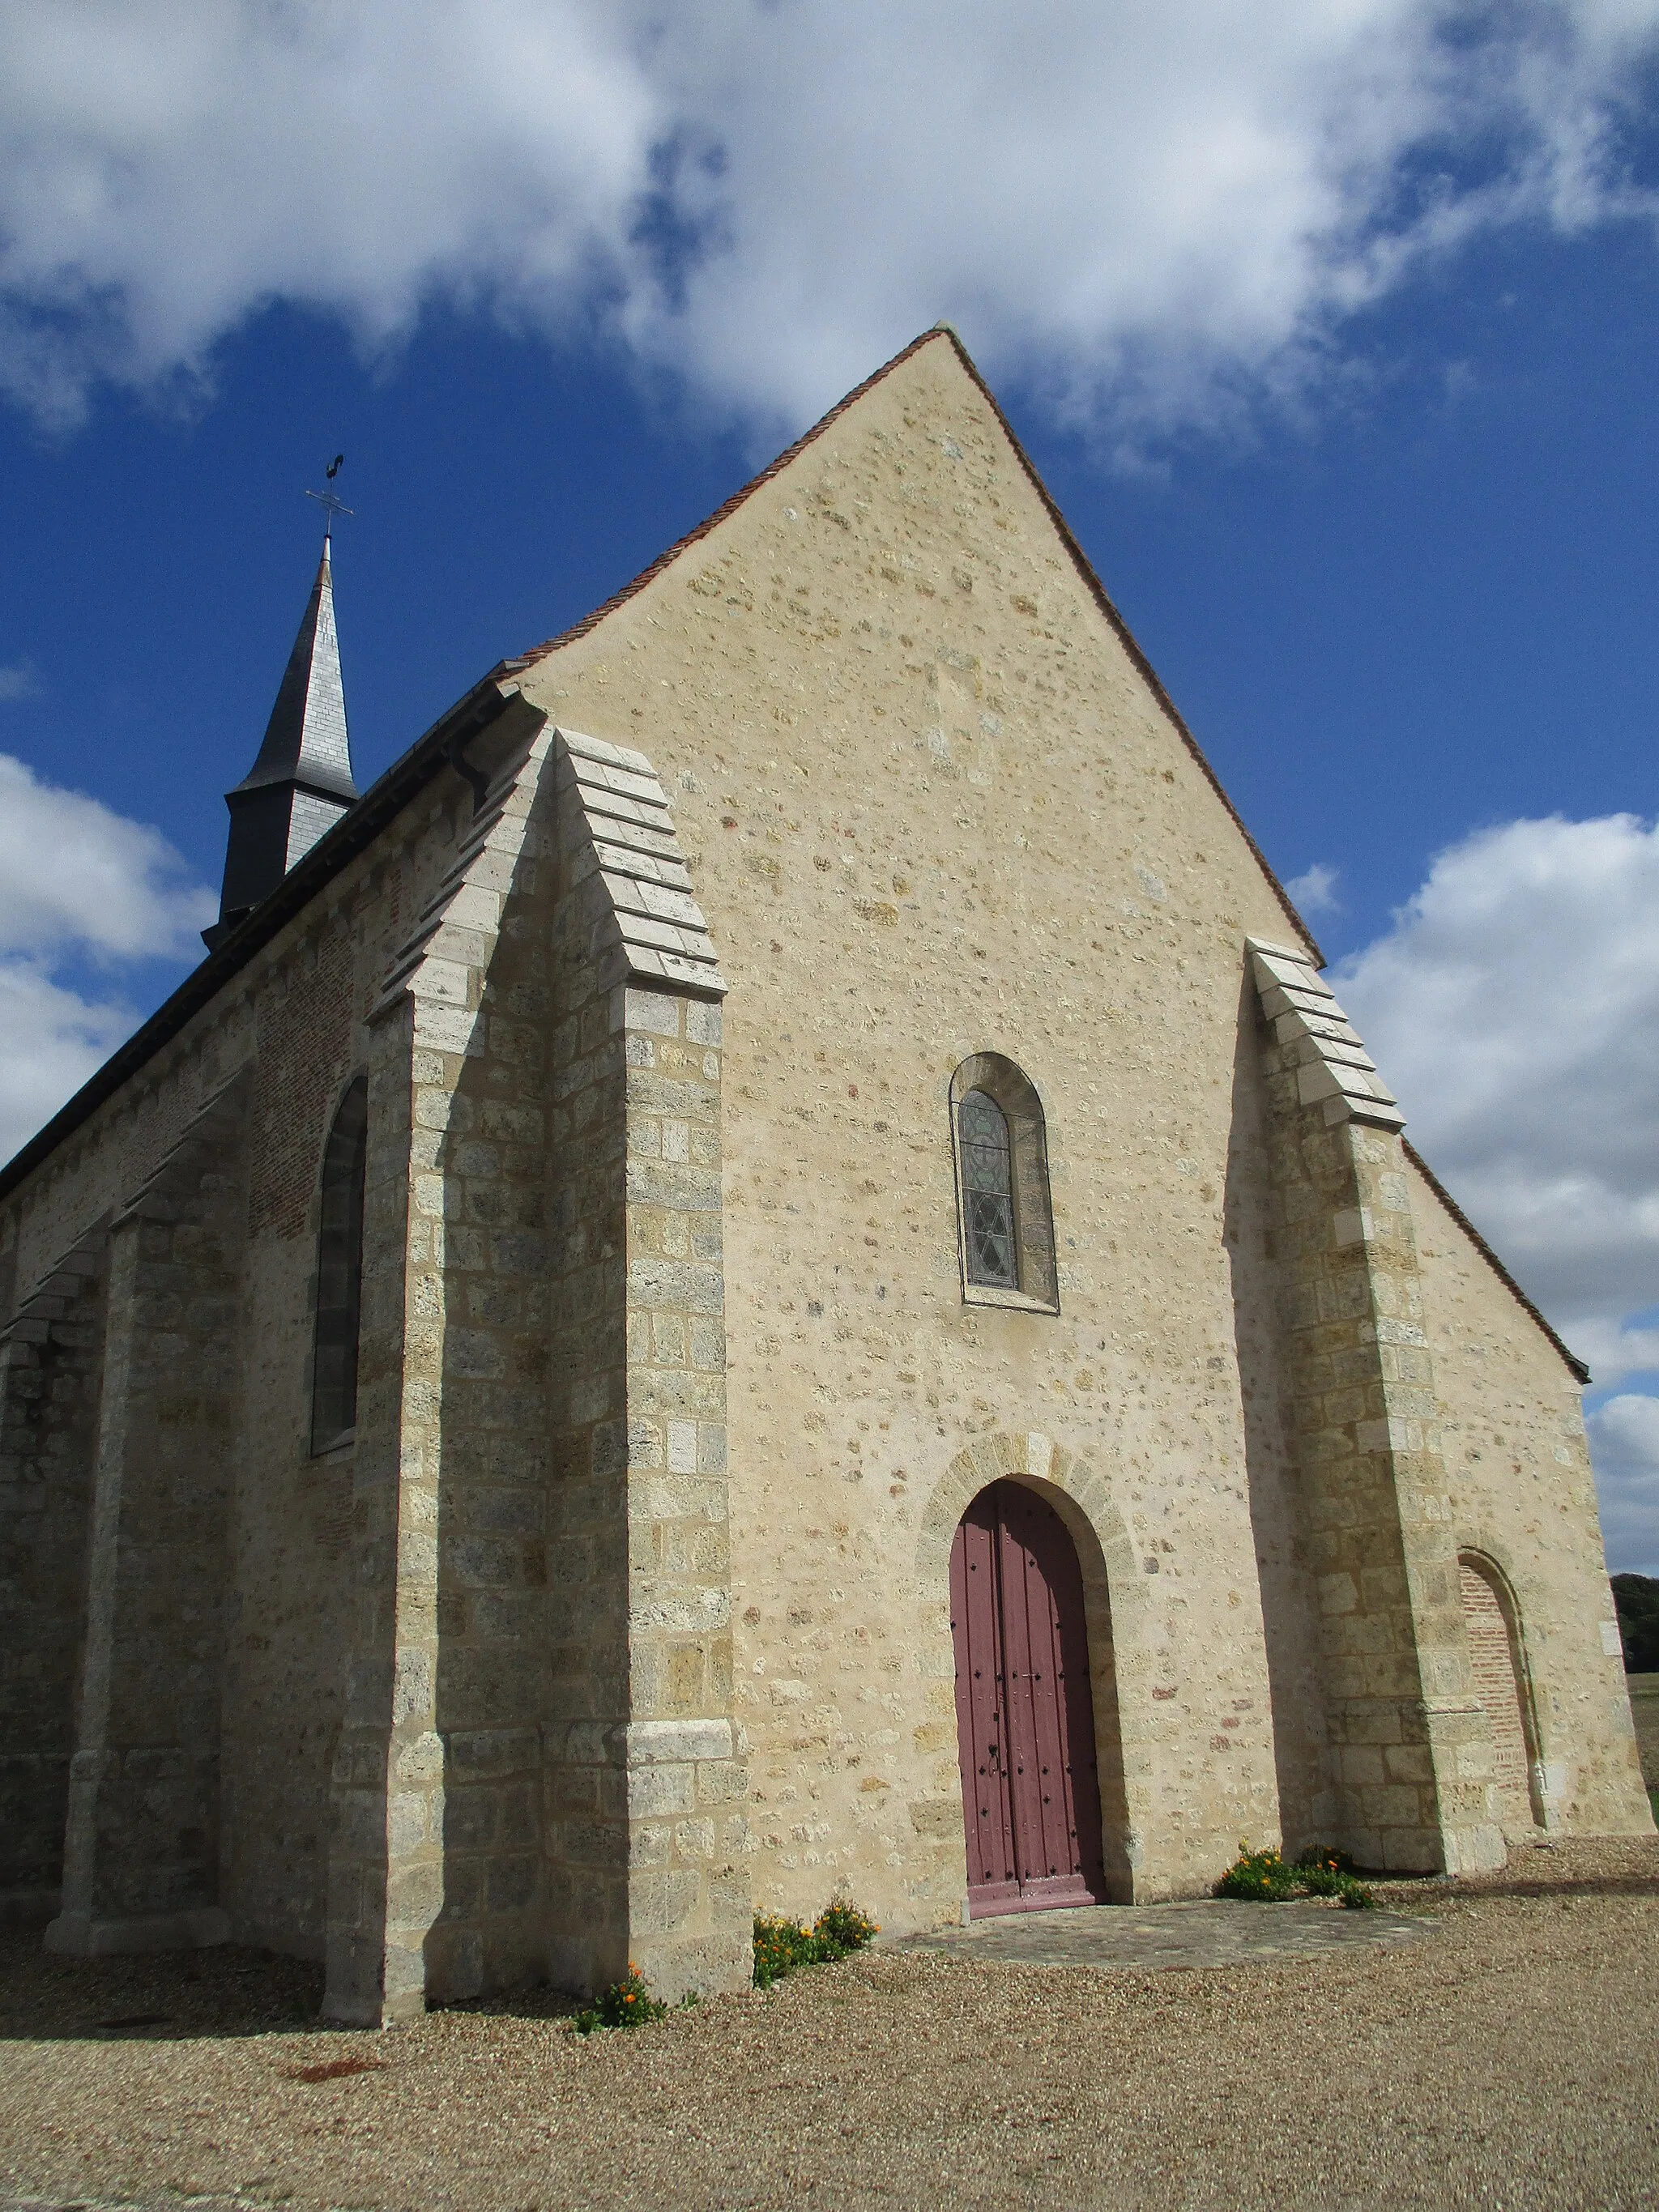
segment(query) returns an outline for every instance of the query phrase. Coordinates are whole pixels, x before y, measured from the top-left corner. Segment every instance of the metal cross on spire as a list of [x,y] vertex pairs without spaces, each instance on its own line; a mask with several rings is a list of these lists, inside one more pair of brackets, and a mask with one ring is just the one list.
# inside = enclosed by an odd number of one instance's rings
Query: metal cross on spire
[[306,494],[324,507],[325,518],[325,550],[331,533],[334,519],[338,514],[353,515],[354,511],[345,505],[333,489],[333,481],[343,466],[344,455],[337,453],[325,471],[326,488],[321,494],[307,489]]

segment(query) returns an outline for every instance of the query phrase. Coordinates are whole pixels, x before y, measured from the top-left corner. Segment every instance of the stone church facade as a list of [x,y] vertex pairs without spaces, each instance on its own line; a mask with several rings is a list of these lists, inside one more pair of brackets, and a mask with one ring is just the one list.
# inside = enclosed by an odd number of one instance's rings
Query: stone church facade
[[326,1960],[329,2014],[370,2024],[534,1976],[592,1989],[635,1960],[665,1993],[745,1980],[754,1908],[813,1913],[840,1885],[894,1932],[1030,1904],[1200,1894],[1244,1838],[1338,1844],[1374,1867],[1469,1869],[1533,1835],[1648,1830],[1572,1361],[1407,1143],[1401,1113],[1320,975],[1320,957],[951,332],[919,339],[708,524],[568,635],[493,671],[360,799],[334,709],[326,563],[258,767],[235,794],[224,914],[204,963],[0,1178],[0,1745],[5,1910],[71,1953],[235,1939]]

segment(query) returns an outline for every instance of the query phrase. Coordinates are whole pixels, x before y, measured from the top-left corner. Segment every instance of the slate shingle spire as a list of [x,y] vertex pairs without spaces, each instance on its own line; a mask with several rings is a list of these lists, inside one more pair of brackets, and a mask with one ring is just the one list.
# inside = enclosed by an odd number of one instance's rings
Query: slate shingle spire
[[231,817],[219,921],[202,933],[211,949],[276,888],[284,876],[359,797],[353,776],[334,615],[329,538],[325,536],[319,569],[257,760],[246,777],[225,797]]

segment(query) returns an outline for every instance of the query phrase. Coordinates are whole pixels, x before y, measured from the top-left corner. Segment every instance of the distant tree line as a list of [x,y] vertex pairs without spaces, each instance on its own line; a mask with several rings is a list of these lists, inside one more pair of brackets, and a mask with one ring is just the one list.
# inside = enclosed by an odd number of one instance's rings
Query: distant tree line
[[1617,1573],[1611,1579],[1624,1649],[1624,1662],[1627,1674],[1659,1673],[1659,1578],[1632,1573]]

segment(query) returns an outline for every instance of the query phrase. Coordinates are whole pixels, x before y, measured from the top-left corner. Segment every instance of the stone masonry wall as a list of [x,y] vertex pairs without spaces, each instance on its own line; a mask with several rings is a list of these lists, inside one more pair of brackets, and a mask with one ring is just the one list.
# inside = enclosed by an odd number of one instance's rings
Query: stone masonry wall
[[[1489,1721],[1475,1692],[1459,1587],[1456,1546],[1434,1418],[1433,1385],[1397,1111],[1367,1074],[1345,1097],[1327,1066],[1330,1039],[1352,1036],[1338,1006],[1304,961],[1257,945],[1251,962],[1275,1040],[1265,1053],[1277,1206],[1274,1231],[1309,1586],[1323,1646],[1322,1674],[1336,1842],[1365,1866],[1459,1870],[1503,1863],[1504,1845]],[[1293,1825],[1313,1824],[1300,1807]]]
[[538,1010],[538,834],[529,823],[532,787],[507,765],[487,811],[468,814],[382,960],[368,1016],[369,1106],[357,1427],[351,1452],[353,1623],[348,1643],[344,1714],[333,1764],[325,2012],[340,2021],[374,2026],[418,2014],[428,1997],[468,1996],[489,1982],[528,1978],[538,1960],[533,1823],[541,1659],[543,1392],[538,1389],[535,1279],[544,1268],[538,1232],[547,1161],[536,1108],[544,1062]]
[[248,1231],[239,1354],[242,1400],[232,1528],[232,1599],[227,1626],[222,1788],[223,1808],[222,1896],[236,1940],[320,1959],[325,1946],[331,1775],[344,1712],[345,1662],[353,1623],[353,1447],[311,1455],[310,1406],[321,1164],[329,1131],[345,1087],[367,1060],[362,1018],[385,971],[385,934],[397,917],[405,863],[392,859],[337,906],[307,917],[259,989],[248,1085]]
[[1455,1545],[1492,1563],[1514,1596],[1531,1711],[1538,1737],[1534,1791],[1549,1831],[1570,1834],[1646,1833],[1651,1826],[1633,1735],[1615,1614],[1602,1552],[1579,1386],[1557,1349],[1482,1257],[1415,1164],[1407,1164],[1419,1257],[1425,1326],[1433,1356],[1435,1416],[1442,1439]]
[[412,1091],[411,1010],[404,1006],[369,1038],[368,1130],[356,1431],[348,1465],[352,1498],[350,1628],[344,1650],[345,1701],[331,1768],[326,1916],[325,2016],[348,2025],[374,2026],[419,2013],[424,1985],[422,1942],[441,1899],[434,1867],[441,1832],[441,1759],[430,1739],[435,1504],[420,1444],[433,1395],[430,1352],[410,1358],[410,1253],[421,1242],[409,1218]]
[[[315,1256],[313,1207],[322,1143],[338,1087],[369,1053],[363,1022],[416,908],[453,859],[458,825],[471,811],[463,780],[446,774],[297,920],[261,951],[193,1020],[0,1206],[0,1274],[27,1292],[88,1227],[131,1206],[238,1067],[252,1075],[246,1139],[228,1174],[244,1178],[234,1288],[222,1303],[191,1297],[176,1358],[207,1378],[221,1359],[234,1367],[239,1389],[222,1435],[236,1479],[222,1531],[226,1553],[214,1578],[225,1647],[215,1674],[222,1761],[217,1770],[217,1867],[179,1875],[179,1892],[216,1902],[181,1907],[196,1936],[224,1932],[316,1956],[324,1950],[331,1769],[342,1730],[355,1584],[380,1571],[349,1449],[319,1462],[308,1455],[309,1359]],[[123,1650],[140,1676],[152,1641],[162,1683],[196,1568],[147,1539],[122,1576],[135,1635]],[[106,1833],[132,1836],[132,1883],[143,1891],[157,1838],[118,1820]],[[195,1832],[213,1858],[212,1816],[175,1823]],[[144,1268],[173,1267],[177,1255],[145,1254]],[[125,1353],[116,1342],[110,1372],[119,1385]],[[382,1862],[386,1790],[380,1784]],[[115,1859],[105,1850],[99,1863],[113,1880]]]
[[[1316,1528],[1291,1464],[1308,1413],[1364,1478],[1382,1568],[1330,1614],[1342,1697],[1330,1730],[1361,1836],[1390,1829],[1478,1858],[1490,1779],[1456,1604],[1455,1550],[1492,1556],[1518,1594],[1553,1825],[1641,1826],[1623,1693],[1595,1637],[1610,1617],[1579,1423],[1540,1336],[1461,1231],[1432,1226],[1388,1129],[1335,1129],[1274,1070],[1276,1132],[1252,1091],[1266,1045],[1240,1013],[1246,942],[1296,927],[1122,637],[1091,595],[987,400],[943,337],[921,348],[636,593],[528,670],[489,766],[484,809],[447,772],[0,1208],[0,1275],[24,1291],[149,1184],[237,1071],[264,1055],[252,1136],[113,1235],[94,1552],[100,1565],[64,1914],[80,1932],[125,1912],[326,1951],[336,2016],[374,2022],[536,1971],[586,1987],[636,1957],[666,1990],[742,1978],[750,1900],[811,1914],[843,1882],[891,1929],[954,1918],[965,1881],[942,1566],[963,1484],[988,1468],[1054,1491],[1091,1577],[1097,1710],[1115,1710],[1123,1780],[1113,1843],[1136,1897],[1201,1891],[1237,1844],[1322,1814],[1334,1754],[1298,1711],[1311,1645],[1263,1624],[1314,1563],[1339,1597],[1347,1493],[1327,1485]],[[1060,1313],[963,1303],[947,1092],[976,1051],[1006,1053],[1036,1085],[1047,1115]],[[358,1439],[319,1463],[305,1452],[313,1161],[331,1102],[353,1067],[370,1073],[369,1185]],[[1279,1341],[1261,1316],[1273,1211],[1291,1200],[1285,1264],[1331,1304]],[[111,1823],[141,1720],[171,1753],[142,1815]],[[210,1646],[227,1632],[223,1847],[213,1844]],[[211,1447],[179,1474],[143,1440],[202,1430],[243,1470],[234,1502]],[[642,807],[626,866],[604,857],[599,791]],[[155,1646],[164,1663],[127,1713],[111,1670]],[[1328,1322],[1365,1374],[1317,1380]],[[692,884],[722,950],[714,981]]]
[[[408,1002],[396,1002],[404,1020],[373,1021],[416,915],[442,883],[472,822],[471,799],[461,779],[446,775],[278,940],[250,988],[257,1015],[250,1155],[250,1239],[237,1542],[239,1605],[229,1642],[227,1694],[228,1901],[239,1936],[330,1961],[330,1986],[349,2016],[380,2019],[386,1966],[389,1733],[394,1696],[400,1449],[407,1413],[403,1389],[413,1074]],[[346,1085],[359,1073],[369,1076],[362,1328],[356,1439],[318,1457],[311,1455],[310,1421],[319,1171],[328,1132]]]
[[96,1432],[102,1330],[101,1235],[69,1255],[0,1340],[0,1595],[7,1630],[0,1643],[0,1923],[45,1923],[59,1907],[70,1759],[73,1751],[78,1668],[85,1621],[85,1580]]
[[[539,1974],[544,1956],[540,1794],[548,1663],[549,1268],[552,802],[537,792],[545,735],[495,811],[476,822],[442,892],[443,919],[414,975],[414,1119],[408,1250],[411,1273],[405,1364],[404,1492],[419,1468],[420,1504],[404,1547],[405,1596],[421,1575],[436,1575],[419,1613],[432,1697],[422,1737],[404,1723],[392,1821],[394,1849],[403,1828],[418,1833],[416,1783],[434,1761],[425,1846],[441,1879],[442,1908],[424,1944],[428,1996],[467,1996]],[[408,1674],[412,1623],[399,1622],[400,1680]]]
[[[1255,859],[1077,573],[987,403],[942,338],[914,355],[630,599],[524,673],[523,689],[557,721],[646,752],[661,775],[727,980],[720,1090],[735,1700],[749,1739],[752,1881],[758,1903],[810,1916],[842,1881],[890,1929],[957,1918],[965,1887],[945,1570],[922,1535],[930,1501],[979,1441],[1041,1435],[1099,1488],[1126,1771],[1140,1780],[1126,1850],[1139,1896],[1200,1892],[1246,1835],[1278,1832],[1273,1741],[1230,1269],[1223,1234],[1244,935],[1291,927]],[[1035,1084],[1045,1111],[1060,1277],[1059,1316],[963,1303],[948,1094],[952,1072],[975,1051],[1006,1053]]]
[[[634,1957],[670,1992],[746,1978],[749,1901],[730,1826],[744,1789],[729,1712],[719,1217],[719,1008],[628,986],[628,954],[611,891],[556,733],[544,732],[485,805],[397,959],[374,1017],[370,1143],[380,1131],[385,1176],[370,1169],[357,1486],[361,1580],[348,1719],[337,1756],[327,2009],[336,2018],[376,2021],[544,1972],[577,1989],[617,1978]],[[636,760],[613,772],[643,787]]]
[[1265,1060],[1276,1048],[1272,1032],[1260,1019],[1258,988],[1246,964],[1235,1074],[1232,1141],[1228,1167],[1224,1237],[1231,1273],[1239,1382],[1245,1431],[1250,1511],[1260,1577],[1271,1696],[1280,1838],[1291,1854],[1334,1837],[1338,1804],[1328,1734],[1323,1644],[1313,1592],[1307,1528],[1295,1450],[1291,1347],[1283,1321],[1273,1173],[1273,1119],[1269,1104]]
[[586,759],[560,763],[561,902],[556,932],[557,985],[552,1145],[558,1168],[555,1269],[555,1456],[550,1545],[556,1564],[548,1768],[549,1967],[573,1987],[604,1986],[635,1960],[666,1994],[746,1982],[750,1959],[744,1768],[732,1718],[720,1178],[721,1012],[713,995],[684,996],[665,976],[627,980],[644,962],[618,945],[612,876],[594,870],[596,829],[576,782],[605,753],[639,800],[633,824],[614,815],[607,835],[672,860],[672,828],[647,762],[611,748],[589,748]]
[[208,1104],[111,1227],[105,1340],[92,1504],[85,1635],[65,1835],[62,1910],[46,1936],[52,1947],[76,1954],[201,1939],[225,1929],[220,1896],[219,1755],[233,1445],[238,1411],[237,1318],[245,1240],[241,1086],[233,1085]]

